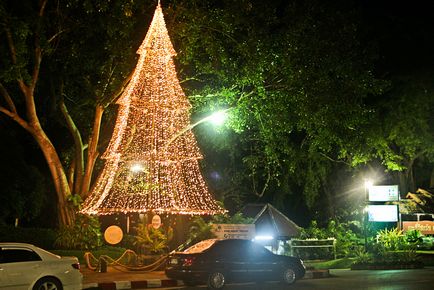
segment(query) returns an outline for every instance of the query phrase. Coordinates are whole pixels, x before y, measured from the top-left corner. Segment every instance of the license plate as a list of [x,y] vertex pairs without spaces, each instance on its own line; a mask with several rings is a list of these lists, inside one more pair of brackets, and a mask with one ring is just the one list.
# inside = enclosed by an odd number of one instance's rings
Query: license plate
[[178,263],[178,260],[176,258],[172,258],[170,261],[170,264],[175,265],[179,264]]

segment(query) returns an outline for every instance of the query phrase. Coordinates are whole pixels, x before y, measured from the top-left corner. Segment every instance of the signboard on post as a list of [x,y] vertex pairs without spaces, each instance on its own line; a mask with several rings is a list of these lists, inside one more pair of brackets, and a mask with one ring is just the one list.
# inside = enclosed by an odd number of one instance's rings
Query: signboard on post
[[255,225],[253,224],[213,224],[212,227],[212,232],[217,238],[222,239],[253,239],[255,236]]
[[368,205],[368,220],[371,222],[398,222],[398,206],[396,205]]
[[401,224],[403,224],[403,231],[417,230],[421,232],[422,234],[427,235],[433,235],[434,233],[434,222],[432,221],[405,221]]
[[370,186],[368,189],[368,197],[369,201],[380,202],[394,201],[398,201],[399,199],[399,192],[398,185],[382,185],[380,186]]

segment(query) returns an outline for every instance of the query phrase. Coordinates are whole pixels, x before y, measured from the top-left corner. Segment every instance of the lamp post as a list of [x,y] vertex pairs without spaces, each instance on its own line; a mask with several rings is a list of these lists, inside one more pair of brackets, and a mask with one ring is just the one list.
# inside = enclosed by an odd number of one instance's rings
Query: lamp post
[[369,188],[372,187],[373,184],[371,180],[365,180],[364,185],[364,208],[363,212],[364,216],[363,215],[364,221],[363,225],[364,229],[363,228],[364,236],[364,247],[365,253],[367,250],[367,231],[368,217],[368,213],[369,193]]

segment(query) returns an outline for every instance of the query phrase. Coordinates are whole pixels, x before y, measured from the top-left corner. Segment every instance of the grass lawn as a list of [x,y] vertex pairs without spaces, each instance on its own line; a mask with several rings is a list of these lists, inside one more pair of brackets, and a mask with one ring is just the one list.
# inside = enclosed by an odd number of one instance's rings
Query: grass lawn
[[316,269],[341,269],[350,268],[353,263],[355,258],[339,258],[341,259],[322,261],[304,261],[306,266],[308,267],[312,267]]
[[[313,267],[316,269],[341,269],[350,268],[353,263],[355,260],[355,258],[339,258],[341,259],[322,261],[304,261],[304,262],[307,267]],[[417,251],[421,260],[425,266],[434,266],[434,251]]]

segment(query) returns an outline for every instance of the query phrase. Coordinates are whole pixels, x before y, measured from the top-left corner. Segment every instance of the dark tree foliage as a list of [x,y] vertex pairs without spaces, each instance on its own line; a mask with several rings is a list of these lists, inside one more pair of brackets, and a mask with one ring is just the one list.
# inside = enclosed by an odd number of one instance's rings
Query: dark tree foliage
[[[414,11],[403,9],[397,18],[379,1],[259,0],[166,0],[162,4],[169,31],[177,52],[177,69],[184,88],[194,106],[192,123],[217,109],[228,108],[229,119],[225,126],[217,130],[205,122],[194,129],[205,155],[203,169],[209,184],[228,209],[235,212],[248,202],[271,202],[297,221],[320,218],[353,216],[363,190],[352,181],[366,177],[367,169],[376,168],[388,177],[378,182],[399,182],[403,190],[413,190],[420,185],[434,184],[433,106],[432,69],[421,75],[418,67],[409,68],[412,62],[408,50],[427,67],[430,59],[418,54],[428,50],[423,43],[416,46],[407,41],[401,49],[395,49],[417,30],[429,25],[417,19],[406,33],[401,33]],[[90,133],[95,106],[109,104],[135,66],[135,52],[146,32],[157,1],[90,1],[68,0],[64,1],[48,1],[41,40],[43,55],[36,104],[41,121],[57,148],[65,167],[69,167],[75,157],[73,144],[58,104],[64,101],[84,140]],[[35,30],[37,1],[7,1],[0,2],[0,80],[13,95],[20,96],[14,84],[16,77],[32,64],[31,37]],[[6,22],[14,25],[13,35],[19,56],[15,65],[11,62],[3,28]],[[108,106],[100,143],[102,151],[111,133],[112,116],[117,106]],[[14,196],[26,196],[27,187],[2,190],[2,198],[9,200]],[[29,145],[13,146],[22,139],[9,135],[11,144],[1,141],[12,153]],[[405,55],[405,70],[397,71],[400,54]],[[430,39],[430,29],[414,33],[424,39]],[[37,199],[38,186],[51,183],[35,181],[34,195]],[[20,184],[21,172],[9,176]],[[36,178],[49,180],[45,169],[39,169],[46,178]],[[23,109],[22,102],[17,98],[18,111]],[[35,164],[27,163],[29,173]],[[2,125],[1,132],[9,129]]]
[[[233,174],[224,176],[235,178],[232,189],[239,197],[241,192],[250,194],[250,200],[265,200],[272,200],[282,205],[290,201],[295,207],[314,206],[318,196],[324,194],[333,195],[333,172],[341,167],[336,161],[354,165],[365,160],[366,152],[362,145],[366,137],[362,128],[372,121],[372,109],[365,104],[366,97],[380,94],[385,87],[385,83],[375,78],[373,63],[376,56],[373,49],[362,43],[365,36],[359,27],[359,14],[356,7],[340,2],[333,4],[318,1],[184,1],[169,5],[169,19],[178,49],[180,63],[184,69],[182,73],[187,81],[184,86],[191,92],[198,115],[216,108],[229,107],[231,119],[229,125],[238,135],[227,134],[219,142],[217,136],[211,140],[218,150],[232,162],[229,171],[245,172],[240,176]],[[331,207],[335,199],[331,195],[328,200]]]

